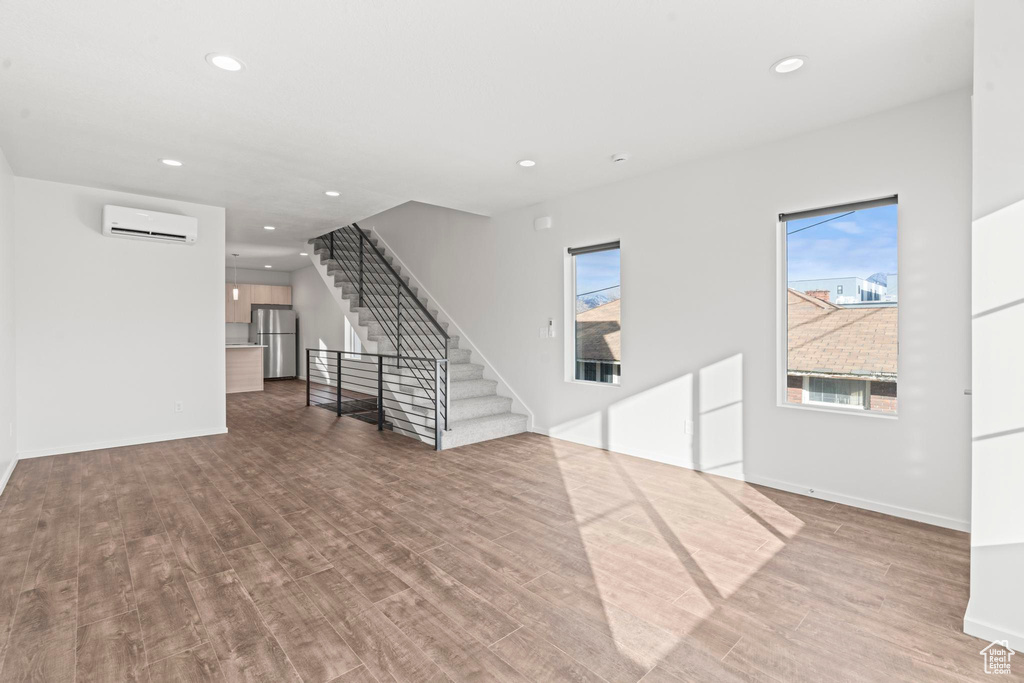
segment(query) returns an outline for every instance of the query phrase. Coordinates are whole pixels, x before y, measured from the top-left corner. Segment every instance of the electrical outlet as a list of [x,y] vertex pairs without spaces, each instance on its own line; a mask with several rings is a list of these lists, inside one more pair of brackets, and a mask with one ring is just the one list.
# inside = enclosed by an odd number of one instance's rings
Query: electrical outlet
[[179,413],[183,412],[183,402],[181,401],[176,401],[174,404],[174,411],[175,413]]
[[547,328],[547,336],[551,338],[556,338],[556,333],[553,318],[549,318]]

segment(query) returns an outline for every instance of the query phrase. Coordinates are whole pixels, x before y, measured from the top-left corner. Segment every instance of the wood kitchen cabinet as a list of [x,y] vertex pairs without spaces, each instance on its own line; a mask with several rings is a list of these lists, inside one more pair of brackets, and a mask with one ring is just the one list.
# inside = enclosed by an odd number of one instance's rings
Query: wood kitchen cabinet
[[292,292],[290,286],[271,286],[271,304],[287,305],[291,305],[292,301]]
[[255,285],[251,285],[252,291],[252,304],[272,304],[272,291],[273,287],[270,285]]
[[259,285],[251,285],[252,289],[252,298],[251,303],[257,305],[262,304],[291,305],[291,286]]
[[231,283],[227,283],[226,288],[226,322],[238,322],[247,323],[251,322],[252,285],[244,284],[238,284],[239,296],[237,301],[233,299],[233,289],[235,285]]
[[233,283],[226,283],[226,322],[251,322],[251,305],[269,304],[282,305],[292,305],[292,292],[290,286],[280,286],[249,284],[238,284],[239,294],[239,299],[235,302],[232,297]]

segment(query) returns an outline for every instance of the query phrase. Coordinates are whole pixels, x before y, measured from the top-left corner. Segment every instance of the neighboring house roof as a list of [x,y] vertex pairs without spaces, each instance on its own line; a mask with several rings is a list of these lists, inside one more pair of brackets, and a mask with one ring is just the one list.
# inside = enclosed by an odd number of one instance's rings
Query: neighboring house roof
[[582,360],[621,361],[620,344],[620,300],[616,300],[576,314],[576,358]]
[[898,341],[897,330],[898,307],[858,308],[844,308],[788,289],[788,368],[790,373],[813,375],[846,377],[895,381],[897,370]]

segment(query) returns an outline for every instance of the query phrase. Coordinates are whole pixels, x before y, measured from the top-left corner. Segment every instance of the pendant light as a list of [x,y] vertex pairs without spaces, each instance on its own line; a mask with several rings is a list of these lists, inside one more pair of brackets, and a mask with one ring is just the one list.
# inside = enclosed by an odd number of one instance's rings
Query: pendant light
[[235,253],[232,254],[234,261],[234,286],[232,292],[233,300],[237,301],[239,298],[239,292],[237,284],[237,258],[239,254]]

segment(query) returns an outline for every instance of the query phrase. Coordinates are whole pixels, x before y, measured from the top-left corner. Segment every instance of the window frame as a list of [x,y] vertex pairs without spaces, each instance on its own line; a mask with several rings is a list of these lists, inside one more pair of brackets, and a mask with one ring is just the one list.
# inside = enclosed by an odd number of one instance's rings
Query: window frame
[[[777,407],[799,411],[822,412],[843,415],[853,415],[888,420],[897,420],[902,410],[898,407],[895,413],[870,410],[870,381],[868,381],[864,407],[853,407],[827,403],[807,402],[807,378],[803,380],[803,403],[789,403],[787,394],[788,382],[788,271],[786,226],[789,220],[794,220],[793,216],[805,212],[801,211],[781,212],[776,215],[776,268],[776,297],[777,359],[776,382]],[[807,211],[822,211],[824,215],[841,212],[855,206],[863,209],[894,203],[897,208],[897,272],[902,271],[902,251],[903,231],[901,227],[901,204],[898,192],[875,199],[861,200],[821,205],[821,208]],[[902,340],[903,328],[901,307],[897,306],[897,368],[902,367]]]
[[[567,383],[591,386],[622,387],[621,367],[624,363],[620,360],[619,382],[602,382],[598,380],[576,379],[577,362],[576,353],[576,314],[575,310],[576,290],[576,259],[577,253],[573,253],[575,249],[601,251],[620,250],[620,300],[621,298],[622,264],[622,247],[621,240],[608,240],[601,242],[593,242],[579,248],[563,247],[564,263],[564,284],[565,298],[563,336],[565,340],[564,349],[564,379]],[[600,362],[596,367],[596,374],[600,376]],[[620,355],[622,352],[622,341],[620,328]],[[602,249],[596,247],[607,247]]]

